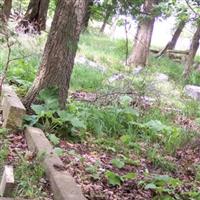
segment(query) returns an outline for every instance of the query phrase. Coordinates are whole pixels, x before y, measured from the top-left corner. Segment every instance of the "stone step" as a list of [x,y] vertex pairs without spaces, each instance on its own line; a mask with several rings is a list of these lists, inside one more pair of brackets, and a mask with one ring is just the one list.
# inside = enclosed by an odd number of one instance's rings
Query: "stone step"
[[22,125],[23,118],[26,112],[26,110],[24,106],[19,98],[15,92],[12,88],[12,87],[7,85],[3,85],[2,90],[1,99],[1,103],[3,114],[3,127],[14,129],[21,127]]
[[74,179],[66,170],[63,163],[60,158],[56,155],[53,149],[53,147],[50,143],[41,129],[31,127],[27,127],[25,131],[25,134],[29,150],[40,155],[44,155],[44,159],[41,161],[45,170],[48,180],[49,178],[51,188],[54,196],[54,200],[86,200],[81,191],[81,187],[76,184]]

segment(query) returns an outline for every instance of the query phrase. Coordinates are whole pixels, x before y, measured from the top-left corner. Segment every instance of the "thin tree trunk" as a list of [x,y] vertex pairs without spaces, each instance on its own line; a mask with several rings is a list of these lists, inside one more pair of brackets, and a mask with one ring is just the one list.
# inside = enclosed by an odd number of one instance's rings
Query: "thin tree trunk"
[[[149,15],[147,19],[143,19],[140,23],[139,21],[137,32],[135,37],[135,41],[132,52],[129,57],[127,63],[129,66],[133,66],[135,67],[140,66],[145,67],[147,64],[148,60],[149,52],[152,36],[153,29],[155,20],[155,17],[149,17]],[[144,11],[147,13],[151,13],[152,10],[154,5],[155,0],[145,0],[144,7]]]
[[91,9],[94,4],[93,0],[88,0],[88,9],[83,20],[83,23],[82,32],[85,32],[87,30],[89,23],[91,13]]
[[163,55],[168,51],[166,50],[174,50],[177,42],[179,38],[181,33],[182,33],[184,26],[185,28],[186,21],[181,21],[178,25],[178,26],[172,37],[171,41],[168,42],[164,49],[159,52],[159,54],[155,57],[159,57]]
[[113,37],[117,27],[118,19],[118,15],[117,15],[113,17],[112,21],[112,25],[110,29],[110,33],[111,37]]
[[[20,23],[20,25],[24,26],[26,28],[28,27],[29,23],[31,23],[33,24],[36,31],[46,30],[46,21],[48,9],[49,4],[50,0],[30,0],[28,7],[28,8],[25,15],[23,19]],[[24,31],[27,32],[28,32],[28,30]]]
[[103,23],[100,29],[100,32],[103,33],[104,33],[105,28],[110,16],[111,16],[112,7],[110,6],[109,5],[106,11],[106,14],[104,18]]
[[188,79],[191,72],[192,66],[193,65],[195,56],[197,51],[199,47],[200,33],[200,26],[198,23],[198,26],[194,35],[192,39],[191,45],[190,46],[189,53],[186,57],[184,67],[184,71],[183,73],[184,79]]
[[59,0],[55,13],[50,32],[45,47],[41,64],[39,70],[35,79],[32,86],[25,97],[24,102],[25,106],[30,107],[31,103],[33,102],[37,95],[42,89],[53,86],[57,86],[59,91],[59,99],[60,107],[64,108],[68,94],[68,90],[72,71],[74,63],[74,59],[76,54],[79,38],[81,31],[82,27],[83,19],[88,8],[87,0]]

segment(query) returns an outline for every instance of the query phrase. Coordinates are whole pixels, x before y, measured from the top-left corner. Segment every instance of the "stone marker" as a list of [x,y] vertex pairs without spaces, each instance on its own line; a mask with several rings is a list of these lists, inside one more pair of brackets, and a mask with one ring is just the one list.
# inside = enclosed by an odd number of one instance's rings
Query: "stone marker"
[[125,75],[120,73],[118,74],[114,74],[110,77],[108,79],[108,83],[113,83],[113,82],[125,79]]
[[11,166],[6,165],[4,169],[4,170],[0,186],[0,196],[9,197],[12,192],[12,191],[14,188],[14,180],[13,167]]
[[189,96],[195,100],[200,101],[200,86],[190,85],[186,85],[184,89],[185,94]]
[[40,155],[44,153],[44,158],[42,161],[43,166],[45,170],[48,180],[49,178],[51,188],[53,192],[54,196],[54,200],[85,200],[85,198],[82,193],[80,188],[75,182],[74,178],[66,171],[63,163],[61,160],[55,153],[52,146],[46,137],[41,129],[30,127],[29,127],[25,130],[25,134],[29,150],[36,153]]
[[2,107],[3,111],[3,124],[2,126],[4,127],[13,129],[21,127],[22,125],[23,116],[25,115],[26,111],[25,107],[24,106],[12,88],[13,87],[11,87],[7,85],[3,85],[2,89],[1,102]]
[[91,60],[90,60],[83,56],[79,56],[77,55],[75,59],[75,63],[80,64],[82,64],[88,66],[90,68],[96,69],[97,70],[103,73],[104,73],[108,70],[107,69],[106,67],[99,64]]
[[156,73],[155,80],[159,82],[164,82],[169,80],[169,79],[168,75],[161,73]]
[[142,71],[144,68],[145,67],[140,66],[136,66],[138,67],[134,68],[132,73],[134,74],[132,75],[139,75]]

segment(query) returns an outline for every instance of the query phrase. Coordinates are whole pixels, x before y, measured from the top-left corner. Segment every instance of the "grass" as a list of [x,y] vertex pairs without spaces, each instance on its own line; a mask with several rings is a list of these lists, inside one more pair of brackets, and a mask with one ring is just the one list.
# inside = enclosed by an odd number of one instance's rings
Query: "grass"
[[[16,155],[17,158],[18,156],[18,162],[13,163],[9,163],[14,166],[14,170],[15,180],[16,184],[13,193],[9,195],[13,197],[30,198],[38,198],[42,196],[47,196],[47,195],[43,189],[42,184],[40,184],[41,179],[44,178],[44,170],[40,163],[39,164],[39,159],[34,160],[30,161],[26,160],[26,159],[19,151]],[[10,153],[9,140],[8,142],[7,135],[9,134],[9,130],[2,128],[0,128],[0,139],[2,142],[0,146],[0,162],[1,176],[4,167],[7,163],[8,156]]]
[[80,41],[79,48],[79,52],[84,55],[88,58],[92,60],[100,63],[106,66],[109,70],[113,71],[118,70],[116,71],[123,70],[123,60],[124,62],[126,56],[125,45],[125,41],[123,40],[115,39],[111,39],[108,37],[99,33],[95,30],[91,29],[88,33],[82,35]]
[[102,88],[103,86],[104,74],[103,74],[97,70],[89,68],[88,66],[77,64],[74,68],[71,81],[71,89],[74,90],[92,91],[96,91]]
[[41,183],[43,177],[43,180],[45,180],[44,177],[45,174],[44,169],[41,165],[38,158],[35,161],[29,162],[22,157],[21,159],[22,159],[20,163],[17,166],[15,170],[15,177],[17,181],[17,187],[15,188],[14,195],[16,197],[20,197],[37,198],[46,195],[44,191],[43,192],[42,181]]

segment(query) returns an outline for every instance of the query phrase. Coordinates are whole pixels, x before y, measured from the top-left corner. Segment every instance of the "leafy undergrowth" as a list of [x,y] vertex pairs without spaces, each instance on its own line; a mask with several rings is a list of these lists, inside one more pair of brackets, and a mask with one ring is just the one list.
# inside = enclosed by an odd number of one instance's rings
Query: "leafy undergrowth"
[[22,131],[15,132],[11,132],[5,129],[0,129],[0,136],[1,140],[0,147],[0,160],[1,174],[2,174],[5,164],[14,166],[15,186],[13,193],[9,197],[30,198],[40,198],[48,200],[52,199],[52,195],[50,191],[49,183],[45,178],[44,170],[39,161],[42,158],[37,157],[32,153],[28,151],[26,141],[24,135]]
[[66,110],[59,110],[56,94],[56,88],[42,91],[39,97],[44,103],[39,105],[31,105],[35,115],[25,117],[28,124],[43,128],[45,132],[52,143],[55,147],[55,152],[61,157],[65,164],[67,169],[81,186],[85,195],[89,199],[104,199],[108,200],[119,199],[187,199],[200,199],[200,182],[199,175],[200,171],[199,146],[197,138],[200,127],[192,118],[172,110],[165,110],[156,103],[149,105],[141,101],[137,102],[131,97],[126,95],[115,97],[116,101],[106,105],[101,105],[93,103],[84,103],[71,100]]
[[[42,128],[51,142],[55,147],[55,151],[63,160],[67,169],[81,186],[85,195],[88,199],[117,200],[135,199],[140,200],[154,199],[165,200],[177,199],[184,200],[200,200],[200,167],[198,134],[200,130],[200,104],[187,98],[183,93],[183,88],[186,83],[182,80],[181,76],[183,69],[182,65],[164,57],[159,59],[151,58],[149,66],[138,76],[134,76],[131,71],[127,71],[123,64],[125,57],[125,42],[121,40],[116,40],[100,34],[94,30],[81,36],[78,53],[93,61],[106,67],[107,71],[106,75],[84,64],[76,64],[72,76],[70,87],[71,97],[65,111],[59,109],[55,89],[41,92],[39,98],[42,103],[38,105],[32,105],[33,114],[26,117],[26,124]],[[24,38],[14,50],[12,57],[21,57],[28,50],[29,56],[12,62],[8,74],[9,83],[15,85],[19,94],[23,96],[33,81],[41,56],[45,35],[32,38],[31,43],[29,38]],[[47,196],[43,192],[47,183],[43,178],[43,171],[36,159],[27,161],[24,154],[20,156],[14,152],[10,159],[16,164],[17,179],[19,180],[17,194],[18,196],[35,198],[39,196]],[[2,143],[0,155],[0,161],[4,162],[9,151],[7,143]],[[187,83],[200,84],[199,73],[194,70]],[[125,77],[122,81],[109,82],[112,73],[120,74]],[[163,73],[169,76],[169,80],[164,82],[153,80],[159,73]],[[2,63],[6,53],[1,51]],[[11,159],[13,156],[19,159]],[[35,48],[30,47],[29,43]]]
[[[200,199],[199,165],[200,161],[199,157],[200,149],[199,144],[195,146],[191,145],[184,149],[178,150],[173,156],[169,155],[161,156],[159,153],[153,152],[148,149],[142,148],[140,154],[137,154],[130,149],[126,152],[127,148],[125,144],[119,140],[109,141],[110,139],[91,140],[91,139],[81,144],[73,144],[66,141],[60,141],[60,148],[64,149],[62,159],[66,166],[66,168],[81,186],[85,196],[89,199],[105,199],[109,200],[114,199],[118,200],[123,199],[172,199]],[[120,146],[122,150],[116,150]],[[142,143],[137,145],[142,147]]]

